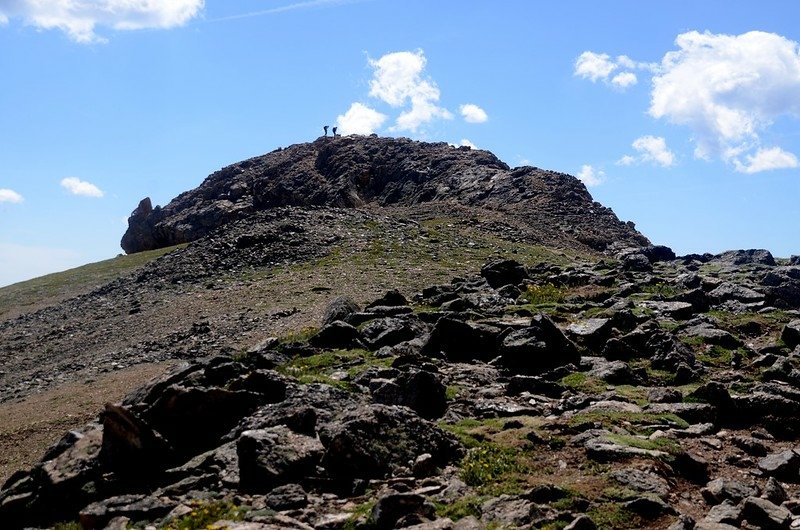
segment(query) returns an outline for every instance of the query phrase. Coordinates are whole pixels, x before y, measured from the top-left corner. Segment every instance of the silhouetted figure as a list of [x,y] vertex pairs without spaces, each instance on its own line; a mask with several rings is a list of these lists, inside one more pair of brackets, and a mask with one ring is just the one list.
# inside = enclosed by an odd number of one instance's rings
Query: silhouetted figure
[[327,137],[328,131],[329,126],[327,125],[326,125],[323,127],[324,131],[324,136]]
[[337,127],[333,127],[332,130],[333,136],[336,137],[337,135]]

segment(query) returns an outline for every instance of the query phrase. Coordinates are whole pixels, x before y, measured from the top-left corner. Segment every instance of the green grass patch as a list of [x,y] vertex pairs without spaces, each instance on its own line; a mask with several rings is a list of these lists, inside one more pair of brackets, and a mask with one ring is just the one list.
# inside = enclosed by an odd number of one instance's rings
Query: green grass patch
[[168,522],[159,528],[159,530],[203,530],[215,522],[221,520],[242,521],[247,510],[230,502],[224,501],[212,501],[210,502],[197,502],[192,504],[192,511],[184,516]]
[[445,398],[449,401],[454,400],[458,395],[462,388],[457,385],[447,385],[445,392]]
[[596,505],[586,512],[587,514],[597,526],[598,530],[628,530],[634,528],[642,528],[644,521],[638,516],[632,512],[626,509],[620,504],[616,502],[604,502]]
[[278,338],[279,342],[282,344],[303,343],[307,342],[319,332],[318,327],[308,326],[301,329],[290,332]]
[[679,443],[673,440],[665,438],[657,438],[653,440],[630,435],[612,434],[605,436],[611,441],[619,445],[653,451],[662,451],[674,455],[680,453],[681,449]]
[[466,496],[448,504],[434,501],[437,516],[441,518],[449,518],[454,522],[469,516],[474,516],[479,519],[482,513],[481,506],[485,499],[484,497],[474,496]]
[[53,525],[53,530],[84,530],[83,526],[78,522],[60,522]]
[[633,431],[636,434],[651,434],[647,430],[646,426],[667,424],[679,428],[684,429],[689,426],[688,422],[671,413],[628,412],[612,411],[595,411],[593,412],[579,413],[569,419],[567,424],[573,427],[589,423],[599,423],[606,427],[616,426],[623,427]]
[[369,500],[360,504],[352,511],[349,519],[345,523],[342,530],[365,530],[364,526],[360,524],[361,519],[366,519],[367,524],[367,528],[371,528],[375,525],[372,523],[371,516],[372,511],[378,500]]
[[669,298],[675,296],[681,292],[681,290],[670,284],[663,282],[659,282],[655,284],[644,286],[641,291],[654,297],[665,298]]
[[[325,352],[305,357],[297,357],[275,368],[279,373],[296,378],[302,384],[320,383],[326,384],[350,391],[356,388],[347,380],[359,375],[371,367],[381,366],[388,367],[394,358],[378,358],[370,351],[359,349],[352,350],[337,350]],[[332,377],[337,372],[347,372],[347,378]]]
[[599,379],[589,376],[585,373],[581,372],[576,372],[563,377],[560,381],[560,383],[571,390],[592,394],[598,394],[604,392],[607,386],[604,382]]

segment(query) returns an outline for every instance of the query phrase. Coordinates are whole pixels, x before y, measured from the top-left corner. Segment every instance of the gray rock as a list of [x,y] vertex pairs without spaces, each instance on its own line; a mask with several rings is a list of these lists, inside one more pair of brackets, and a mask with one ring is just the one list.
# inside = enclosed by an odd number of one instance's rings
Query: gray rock
[[613,327],[612,320],[607,318],[588,318],[590,319],[581,320],[574,322],[567,327],[566,332],[570,338],[580,344],[593,349],[598,349],[602,347],[609,337]]
[[769,477],[764,487],[762,497],[779,506],[789,498],[785,489],[781,483],[773,477]]
[[295,433],[283,425],[264,429],[246,431],[241,434],[237,443],[237,452],[239,463],[240,487],[246,491],[259,492],[266,492],[279,485],[295,482],[313,474],[322,457],[324,448],[318,439]]
[[323,327],[336,321],[345,321],[349,315],[360,311],[360,307],[351,298],[344,296],[339,296],[329,303],[325,311],[321,322]]
[[308,504],[308,496],[300,484],[286,484],[274,488],[266,495],[265,500],[268,507],[274,510],[278,511],[302,508]]
[[792,519],[792,513],[787,509],[776,505],[765,499],[754,497],[748,497],[743,504],[742,516],[748,523],[757,525],[764,530],[783,530],[788,529]]
[[663,387],[655,387],[648,390],[647,397],[648,401],[652,403],[679,403],[683,401],[683,395],[681,391],[675,388]]
[[498,365],[515,374],[528,375],[539,375],[556,367],[580,363],[580,356],[575,346],[547,316],[538,315],[533,318],[529,327],[513,331],[504,337],[499,350]]
[[650,493],[662,498],[666,498],[670,490],[670,485],[668,481],[662,477],[652,472],[632,468],[628,468],[612,472],[611,477],[620,484],[636,491],[644,493]]
[[[719,504],[712,507],[701,522],[707,525],[720,524],[733,525],[734,528],[738,528],[742,513],[742,508],[736,505],[730,501],[726,500]],[[706,526],[709,530],[716,527],[711,526]],[[700,523],[697,524],[699,528]]]
[[484,265],[481,269],[481,274],[490,286],[496,289],[508,285],[519,285],[524,280],[529,278],[528,274],[524,266],[512,259],[504,259],[490,262]]
[[705,403],[657,403],[649,405],[647,411],[656,414],[663,414],[665,413],[674,414],[688,422],[693,424],[698,423],[712,423],[716,420],[717,412],[715,406]]
[[703,497],[708,504],[713,506],[721,503],[726,500],[729,500],[736,504],[748,497],[756,495],[758,492],[756,488],[744,484],[735,480],[723,478],[719,478],[709,482],[701,491]]
[[534,514],[538,510],[536,505],[523,497],[504,494],[490,499],[483,503],[481,507],[482,520],[487,523],[502,527],[519,527],[531,524],[531,521]]
[[176,502],[165,498],[154,497],[138,494],[112,497],[91,504],[82,509],[79,514],[79,520],[82,528],[103,528],[113,519],[117,517],[125,517],[135,520],[153,520],[158,519],[170,513],[177,504]]
[[759,460],[758,467],[766,475],[777,479],[795,483],[800,482],[800,454],[793,450],[784,450],[779,452],[773,453]]
[[784,326],[781,335],[781,339],[788,347],[792,349],[800,345],[800,320],[794,320]]
[[436,323],[422,349],[423,354],[433,356],[443,355],[446,359],[452,362],[467,362],[475,360],[481,360],[488,361],[496,355],[498,349],[501,330],[497,327],[466,322],[442,316]]
[[563,529],[566,530],[596,530],[596,525],[592,519],[586,515],[579,515]]
[[379,380],[373,381],[370,385],[370,390],[374,400],[379,403],[390,405],[401,405],[409,407],[415,411],[422,417],[428,419],[440,418],[447,408],[446,389],[439,375],[423,370],[410,369],[402,373],[393,381]]
[[311,338],[310,343],[314,346],[319,348],[336,349],[349,349],[363,347],[361,340],[361,335],[357,328],[341,320],[337,320],[323,326],[315,336]]
[[606,361],[599,357],[594,364],[594,366],[588,373],[588,375],[602,380],[612,384],[637,384],[640,380],[633,372],[629,365],[622,361]]
[[623,505],[626,509],[638,515],[647,519],[654,519],[666,514],[676,514],[675,510],[661,498],[656,496],[646,496],[646,495],[627,501]]
[[389,493],[379,498],[372,510],[371,518],[377,528],[393,528],[400,519],[410,514],[419,514],[426,518],[433,518],[436,509],[421,495],[410,493]]
[[708,293],[709,297],[716,303],[720,303],[730,301],[736,301],[744,303],[752,303],[763,302],[765,298],[764,294],[739,284],[729,282],[725,282],[720,285]]

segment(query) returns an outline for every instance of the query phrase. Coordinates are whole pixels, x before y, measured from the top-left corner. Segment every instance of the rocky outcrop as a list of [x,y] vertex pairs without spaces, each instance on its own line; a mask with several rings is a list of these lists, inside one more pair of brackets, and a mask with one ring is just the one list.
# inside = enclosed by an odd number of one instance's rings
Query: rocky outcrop
[[[797,268],[764,264],[763,256],[751,262],[723,267],[662,253],[646,271],[624,263],[523,264],[511,259],[488,262],[478,275],[428,287],[411,297],[392,289],[362,307],[344,297],[332,300],[315,333],[263,341],[246,351],[186,363],[116,404],[108,404],[96,422],[66,436],[29,471],[16,473],[0,489],[0,516],[5,528],[45,527],[62,520],[79,520],[85,528],[123,528],[127,525],[173,524],[202,516],[210,528],[448,529],[471,528],[789,528],[800,524],[800,346],[797,335],[800,307],[779,308],[767,305],[765,278],[776,269],[792,280]],[[707,296],[703,305],[677,301],[698,298],[697,290]]]
[[257,211],[283,206],[327,206],[351,208],[372,205],[386,207],[453,203],[468,207],[491,208],[509,213],[537,230],[546,239],[558,239],[598,250],[614,246],[643,246],[649,242],[630,225],[620,222],[612,211],[595,202],[580,181],[568,175],[531,167],[511,168],[487,151],[453,147],[445,143],[425,143],[402,138],[380,138],[374,135],[322,138],[310,143],[298,144],[229,166],[210,175],[198,188],[181,194],[164,207],[153,207],[149,198],[143,199],[129,218],[129,227],[122,239],[122,247],[128,254],[195,240],[234,220],[247,218]]

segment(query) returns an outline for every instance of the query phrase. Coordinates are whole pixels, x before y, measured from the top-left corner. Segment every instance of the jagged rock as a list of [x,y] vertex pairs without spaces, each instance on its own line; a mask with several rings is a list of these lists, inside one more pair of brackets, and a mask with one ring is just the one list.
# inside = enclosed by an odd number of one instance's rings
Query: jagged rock
[[765,485],[762,497],[779,506],[789,498],[785,489],[781,483],[773,477],[769,477]]
[[434,419],[442,416],[447,406],[445,385],[441,382],[441,377],[433,373],[423,370],[412,370],[401,373],[394,381],[378,380],[373,382],[370,386],[371,393],[376,402],[391,405],[401,405],[409,407],[415,411],[422,417],[428,419]]
[[390,493],[379,498],[372,510],[371,518],[377,528],[393,528],[400,519],[412,514],[416,514],[428,519],[432,519],[435,514],[435,508],[421,495],[410,493]]
[[468,362],[474,360],[488,360],[494,357],[498,349],[501,330],[495,327],[491,326],[462,321],[442,316],[436,323],[422,349],[422,353],[426,355],[442,355],[451,362]]
[[694,313],[694,308],[691,303],[678,301],[643,301],[641,305],[658,313],[677,320],[685,320],[691,317]]
[[319,436],[325,448],[323,466],[334,476],[368,478],[385,476],[391,469],[405,465],[421,454],[430,453],[439,468],[460,456],[460,446],[454,437],[419,417],[409,409],[403,407],[380,405],[368,405],[348,412],[336,422],[322,426],[319,430]]
[[754,497],[748,497],[743,504],[742,516],[748,523],[757,525],[764,530],[784,530],[789,528],[789,525],[792,520],[792,513],[787,509],[776,505],[765,499]]
[[317,465],[322,457],[324,448],[318,439],[295,433],[283,425],[264,429],[243,432],[237,441],[237,452],[239,464],[240,487],[246,491],[267,492],[276,486],[300,480],[314,473]]
[[623,506],[628,510],[647,519],[654,519],[666,514],[676,514],[675,510],[660,497],[652,496],[641,496],[623,503]]
[[646,410],[655,414],[673,414],[690,423],[712,423],[716,420],[717,414],[716,408],[712,405],[704,403],[656,403],[650,405]]
[[690,327],[683,330],[680,334],[687,337],[695,337],[700,339],[706,344],[712,344],[721,346],[728,349],[733,349],[741,346],[742,342],[728,332],[711,326],[710,324],[701,324],[699,325]]
[[623,269],[629,271],[644,272],[648,272],[652,271],[652,264],[646,255],[642,253],[632,253],[623,257],[622,264]]
[[734,265],[755,264],[759,264],[771,266],[776,265],[774,258],[768,250],[760,249],[749,249],[745,250],[740,250],[728,251],[713,257],[713,261],[726,262]]
[[531,524],[532,517],[538,510],[537,506],[533,503],[521,496],[511,495],[501,495],[484,502],[481,506],[482,520],[490,524],[502,527],[511,527],[513,528],[525,526]]
[[254,410],[263,400],[259,394],[246,391],[231,391],[220,388],[184,388],[175,384],[164,390],[160,398],[146,411],[145,418],[170,444],[178,452],[185,455],[194,455],[211,447],[241,419]]
[[243,390],[255,393],[262,397],[263,402],[268,403],[277,403],[282,401],[286,398],[287,386],[287,382],[285,377],[274,371],[268,370],[256,369],[244,376],[229,382],[229,389],[235,391]]
[[612,384],[637,384],[638,378],[633,372],[629,365],[622,361],[607,361],[597,358],[588,373],[589,376],[597,378]]
[[564,530],[596,530],[596,525],[592,519],[586,515],[579,515],[571,522],[566,526],[565,525]]
[[729,500],[736,504],[748,497],[758,495],[757,489],[746,485],[738,481],[724,478],[719,478],[711,481],[701,490],[702,496],[709,505],[716,505],[721,503],[726,500]]
[[558,383],[543,378],[539,376],[533,376],[515,375],[509,378],[507,389],[508,394],[513,395],[517,395],[523,392],[528,392],[534,394],[538,394],[553,398],[558,398],[566,391],[566,387]]
[[408,301],[402,293],[395,289],[388,291],[380,298],[367,305],[365,309],[369,311],[377,307],[391,307],[404,306],[408,305]]
[[784,326],[781,335],[781,339],[788,347],[792,349],[800,345],[800,320],[794,320]]
[[286,484],[274,488],[270,491],[265,500],[268,507],[276,511],[289,510],[301,508],[308,504],[308,497],[304,489],[298,484]]
[[712,507],[702,521],[699,522],[695,528],[703,528],[707,530],[728,530],[725,525],[730,525],[730,528],[739,528],[739,524],[742,514],[742,508],[729,500],[726,500],[719,504]]
[[670,491],[670,485],[668,481],[662,477],[650,471],[631,468],[611,472],[611,477],[620,484],[642,493],[650,493],[662,498],[666,498]]
[[662,387],[656,387],[648,390],[647,397],[648,401],[652,403],[679,403],[683,401],[683,395],[680,390],[674,388]]
[[485,278],[488,284],[493,288],[497,289],[507,285],[519,285],[524,280],[529,278],[528,274],[523,265],[516,261],[511,259],[493,261],[486,264],[481,268],[481,276]]
[[106,467],[128,477],[135,476],[142,478],[149,478],[151,474],[165,468],[174,457],[171,447],[163,437],[134,413],[125,407],[108,403],[103,414],[103,437],[100,457]]
[[[695,529],[696,522],[692,517],[684,514],[681,514],[675,522],[669,526],[667,530],[691,530]],[[727,530],[722,528],[716,530]],[[706,530],[712,530],[707,527]]]
[[176,502],[167,499],[137,494],[132,495],[123,495],[109,498],[89,505],[80,511],[79,516],[81,526],[87,530],[106,528],[106,524],[116,517],[125,517],[137,520],[153,520],[158,519],[166,515],[176,506]]
[[645,255],[653,263],[659,262],[676,260],[676,255],[672,249],[663,245],[649,245],[641,249],[641,253]]
[[364,326],[361,330],[361,334],[368,345],[374,350],[376,350],[384,346],[393,346],[405,341],[409,341],[423,334],[425,330],[422,324],[415,319],[387,317],[373,320]]
[[311,338],[310,343],[314,346],[319,348],[334,349],[350,349],[363,347],[359,330],[353,326],[343,321],[337,320],[323,326],[317,334]]
[[707,294],[716,304],[732,300],[744,303],[756,303],[765,301],[765,295],[742,285],[731,282],[724,282]]
[[344,296],[339,296],[330,302],[325,310],[321,323],[323,327],[336,321],[344,321],[352,314],[360,311],[360,307],[351,298]]
[[580,356],[574,344],[568,339],[564,335],[549,318],[543,315],[538,315],[533,318],[529,327],[513,331],[505,336],[500,346],[497,364],[515,374],[528,375],[538,375],[557,367],[580,362]]
[[773,453],[759,460],[758,464],[758,468],[768,476],[782,480],[795,483],[800,482],[800,455],[794,450],[784,450],[779,452]]
[[578,343],[592,349],[600,349],[609,337],[612,331],[614,324],[611,319],[601,318],[591,318],[572,323],[567,327],[566,331],[569,337]]

